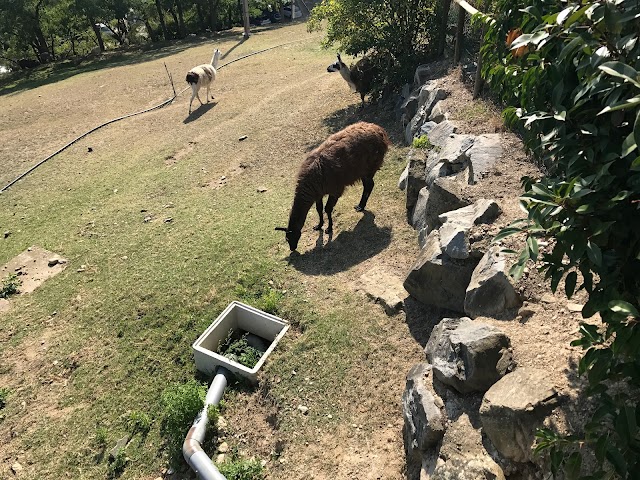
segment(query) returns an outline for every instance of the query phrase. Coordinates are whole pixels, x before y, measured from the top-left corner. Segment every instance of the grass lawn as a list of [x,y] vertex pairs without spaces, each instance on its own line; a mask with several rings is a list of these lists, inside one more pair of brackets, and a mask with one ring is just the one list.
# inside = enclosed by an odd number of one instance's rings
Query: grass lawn
[[[371,106],[359,110],[359,99],[339,76],[325,72],[335,53],[320,49],[318,35],[307,34],[304,23],[259,31],[244,43],[240,32],[209,41],[128,56],[124,62],[89,67],[48,80],[32,79],[28,89],[13,85],[0,95],[0,182],[3,186],[31,165],[80,134],[109,119],[157,104],[171,96],[163,61],[181,91],[187,69],[210,59],[213,48],[221,48],[223,64],[245,54],[288,42],[297,41],[224,67],[211,90],[216,99],[188,116],[188,93],[165,108],[105,127],[52,159],[0,196],[0,231],[12,232],[0,242],[0,265],[34,244],[68,258],[68,268],[31,294],[14,297],[9,313],[0,314],[0,386],[8,390],[5,407],[0,410],[0,478],[12,478],[11,466],[17,462],[23,467],[20,479],[103,478],[110,475],[107,451],[132,429],[131,418],[149,417],[150,431],[135,434],[126,449],[128,460],[119,478],[156,479],[169,464],[161,428],[161,394],[171,384],[202,378],[195,370],[190,345],[232,299],[270,307],[293,325],[266,366],[257,389],[237,384],[226,392],[223,415],[229,426],[220,434],[238,457],[264,460],[268,478],[404,478],[400,398],[408,368],[421,359],[422,330],[405,322],[404,313],[391,318],[356,290],[359,276],[376,266],[401,277],[419,250],[412,230],[406,225],[403,196],[396,181],[405,164],[400,129],[390,110]],[[361,193],[359,185],[347,191],[336,207],[333,241],[312,231],[315,212],[311,212],[299,246],[301,256],[290,256],[283,234],[273,227],[286,225],[297,167],[307,152],[333,132],[361,118],[384,125],[394,140],[364,216],[352,210]],[[189,478],[179,468],[170,478]],[[304,416],[297,405],[310,408]]]

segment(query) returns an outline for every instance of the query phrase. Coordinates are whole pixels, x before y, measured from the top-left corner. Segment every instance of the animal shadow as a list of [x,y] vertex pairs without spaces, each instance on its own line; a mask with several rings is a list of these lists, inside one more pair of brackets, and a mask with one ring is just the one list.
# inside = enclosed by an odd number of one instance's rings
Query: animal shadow
[[197,108],[183,120],[183,123],[186,124],[190,123],[198,119],[212,109],[217,105],[217,101],[210,101],[210,103],[206,103],[202,105]]
[[328,242],[324,245],[323,232],[319,233],[320,237],[315,248],[300,255],[290,255],[288,260],[291,265],[299,271],[308,275],[329,275],[344,271],[374,256],[383,250],[391,243],[391,229],[387,227],[383,228],[377,226],[374,220],[376,215],[366,210],[352,231],[342,231],[334,238],[328,236]]

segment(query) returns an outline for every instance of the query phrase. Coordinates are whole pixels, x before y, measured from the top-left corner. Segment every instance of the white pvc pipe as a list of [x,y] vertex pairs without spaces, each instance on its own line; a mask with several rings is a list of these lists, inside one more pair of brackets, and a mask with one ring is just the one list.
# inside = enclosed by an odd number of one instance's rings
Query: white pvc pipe
[[201,445],[204,442],[208,420],[207,410],[210,405],[217,405],[221,399],[228,382],[233,374],[223,367],[219,367],[207,393],[202,411],[196,418],[185,439],[183,445],[183,456],[189,465],[201,480],[227,480],[218,470],[209,457],[203,450]]

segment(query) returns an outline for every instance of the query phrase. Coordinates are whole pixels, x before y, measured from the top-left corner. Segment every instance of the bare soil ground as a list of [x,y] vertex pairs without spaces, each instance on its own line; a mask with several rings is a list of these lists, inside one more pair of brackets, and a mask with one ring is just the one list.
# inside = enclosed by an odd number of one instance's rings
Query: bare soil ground
[[[109,447],[122,433],[123,417],[130,410],[157,412],[157,399],[168,382],[193,378],[189,346],[230,297],[237,279],[266,261],[273,285],[304,305],[299,315],[312,314],[316,322],[295,324],[270,360],[256,390],[234,386],[229,393],[220,437],[235,453],[264,461],[269,479],[400,479],[405,477],[400,398],[409,368],[424,358],[422,350],[434,325],[447,313],[407,300],[404,312],[390,318],[353,288],[361,274],[376,267],[402,278],[418,254],[417,236],[406,223],[403,193],[396,188],[407,150],[390,103],[359,109],[359,100],[340,77],[325,72],[334,54],[319,48],[319,39],[306,33],[304,23],[264,30],[242,43],[240,33],[214,39],[223,54],[222,64],[247,53],[294,40],[300,41],[243,60],[222,70],[212,90],[216,99],[188,116],[188,95],[182,95],[167,108],[106,127],[60,154],[0,197],[0,231],[11,230],[0,251],[0,265],[34,243],[67,257],[70,269],[17,301],[12,313],[0,318],[0,384],[13,392],[0,424],[0,478],[105,478],[104,452],[93,444],[97,425],[109,427]],[[210,58],[213,45],[209,42],[130,60],[112,68],[92,70],[35,88],[0,95],[0,183],[4,184],[67,141],[106,120],[160,103],[172,95],[162,64],[165,60],[180,90],[184,72]],[[365,215],[354,212],[360,188],[349,189],[336,208],[333,239],[313,231],[310,217],[295,257],[272,227],[286,223],[299,160],[331,133],[361,118],[387,127],[393,142]],[[517,364],[546,369],[564,395],[578,395],[571,368],[579,354],[567,345],[576,332],[580,315],[569,311],[559,295],[540,305],[546,285],[532,269],[518,287],[531,304],[532,315],[486,320],[503,328],[512,339]],[[505,212],[495,229],[519,216],[516,199],[522,174],[537,174],[512,135],[504,132],[507,151],[494,175],[468,190],[471,198],[495,198]],[[481,101],[476,108],[457,70],[445,70],[445,87],[452,92],[446,106],[464,134],[502,131],[495,107]],[[192,478],[186,471],[169,474],[156,422],[149,436],[128,446],[130,461],[121,478]],[[11,468],[17,461],[24,468],[17,476]]]

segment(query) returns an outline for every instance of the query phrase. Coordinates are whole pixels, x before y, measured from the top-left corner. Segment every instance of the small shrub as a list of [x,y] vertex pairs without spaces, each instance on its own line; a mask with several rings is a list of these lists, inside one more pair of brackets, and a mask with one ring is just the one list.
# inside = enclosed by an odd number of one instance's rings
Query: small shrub
[[120,476],[124,471],[129,460],[124,449],[121,449],[116,455],[113,460],[109,463],[107,469],[109,478],[115,478]]
[[431,149],[435,146],[429,140],[427,135],[421,135],[421,136],[414,138],[412,144],[413,148],[422,149]]
[[132,436],[138,433],[142,433],[140,434],[145,435],[149,432],[151,425],[151,421],[149,417],[146,413],[134,411],[129,413],[126,421],[127,427]]
[[0,388],[0,409],[2,409],[6,406],[7,402],[7,399],[11,391],[7,388],[3,387],[4,388]]
[[183,441],[193,421],[203,408],[206,394],[206,387],[191,379],[190,381],[184,384],[178,384],[168,387],[163,393],[161,398],[163,409],[161,432],[166,439],[171,463],[175,465],[179,464],[181,456],[181,450]]
[[223,463],[217,466],[221,474],[222,474],[229,480],[261,480],[265,478],[264,468],[258,460],[245,460],[235,459],[231,461]]
[[7,298],[11,295],[15,294],[19,292],[19,287],[23,284],[16,274],[9,274],[6,278],[2,280],[2,283],[0,287],[0,298]]
[[108,430],[104,427],[97,427],[96,430],[95,437],[95,441],[96,445],[100,448],[105,448],[107,444],[108,438]]

